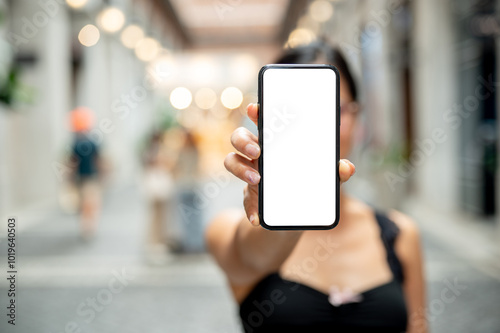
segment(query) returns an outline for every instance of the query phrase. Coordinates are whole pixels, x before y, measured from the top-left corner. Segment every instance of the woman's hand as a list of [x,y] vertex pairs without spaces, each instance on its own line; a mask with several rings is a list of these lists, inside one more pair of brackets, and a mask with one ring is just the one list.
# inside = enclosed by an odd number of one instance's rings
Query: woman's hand
[[[260,180],[260,175],[258,169],[258,159],[260,155],[260,150],[258,138],[246,128],[240,127],[233,132],[231,136],[231,142],[238,153],[233,152],[228,154],[225,159],[224,164],[227,170],[248,184],[244,187],[244,206],[247,217],[252,225],[256,226],[260,225],[258,214],[258,184]],[[339,174],[341,183],[345,182],[355,173],[355,167],[349,160],[343,159],[339,163]],[[248,117],[257,125],[258,121],[258,104],[249,104],[247,108]]]

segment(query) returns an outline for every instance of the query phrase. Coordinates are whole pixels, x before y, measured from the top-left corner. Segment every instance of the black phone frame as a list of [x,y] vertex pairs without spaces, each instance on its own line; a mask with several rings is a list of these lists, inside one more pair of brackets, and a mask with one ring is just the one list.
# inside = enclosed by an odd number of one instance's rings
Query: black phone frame
[[[269,64],[262,67],[259,72],[258,79],[258,101],[259,105],[258,128],[258,132],[259,144],[261,152],[258,162],[259,170],[261,178],[258,186],[259,196],[259,213],[260,225],[266,229],[271,230],[327,230],[332,229],[338,225],[339,221],[339,205],[340,183],[339,171],[340,151],[340,75],[338,70],[335,66],[324,64]],[[265,177],[263,172],[264,158],[263,114],[265,111],[265,105],[263,105],[263,95],[264,91],[263,82],[264,72],[269,69],[329,69],[334,71],[336,75],[336,99],[337,103],[336,116],[336,159],[337,163],[336,174],[337,179],[335,191],[336,191],[335,200],[335,219],[331,225],[318,225],[296,226],[272,226],[265,223],[264,214],[263,198],[264,194],[263,187]]]

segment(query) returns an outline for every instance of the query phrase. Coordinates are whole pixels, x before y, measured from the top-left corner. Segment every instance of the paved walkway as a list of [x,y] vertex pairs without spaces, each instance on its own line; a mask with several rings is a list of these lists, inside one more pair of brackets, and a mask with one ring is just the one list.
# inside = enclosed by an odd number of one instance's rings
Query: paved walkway
[[[75,326],[83,332],[146,332],[150,333],[163,332],[239,332],[240,328],[235,305],[226,287],[224,277],[211,258],[205,254],[188,254],[176,256],[166,266],[158,267],[146,265],[143,255],[143,242],[145,237],[146,215],[145,204],[135,187],[109,193],[106,197],[99,233],[96,239],[86,244],[79,239],[76,217],[58,213],[22,232],[19,236],[18,316],[15,329],[7,324],[5,314],[0,316],[0,332],[46,333],[76,332]],[[427,310],[433,332],[500,332],[500,281],[479,271],[465,260],[454,255],[435,236],[423,230],[423,234],[429,291],[429,306]],[[223,206],[238,203],[241,199],[241,185],[232,183],[222,189],[204,214],[204,222]],[[5,312],[6,280],[0,279],[0,308]],[[0,252],[6,254],[6,241],[1,241]],[[4,267],[5,256],[1,255],[2,263],[0,267]]]

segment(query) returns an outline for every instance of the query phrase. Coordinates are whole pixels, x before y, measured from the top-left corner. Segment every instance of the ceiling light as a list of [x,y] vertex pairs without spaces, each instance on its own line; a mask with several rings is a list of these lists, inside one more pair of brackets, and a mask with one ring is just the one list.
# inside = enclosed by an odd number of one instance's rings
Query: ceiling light
[[158,55],[160,50],[160,46],[159,42],[152,38],[147,37],[143,39],[139,42],[135,48],[135,53],[137,57],[141,60],[146,62],[155,59],[157,55]]
[[217,98],[216,94],[212,89],[208,88],[201,88],[196,92],[195,97],[195,102],[198,107],[205,110],[210,109],[214,106],[217,100]]
[[79,9],[83,7],[87,4],[88,0],[66,0],[67,5],[75,9]]
[[241,87],[246,87],[251,84],[255,82],[257,78],[257,74],[259,70],[259,63],[255,56],[248,54],[240,54],[231,60],[229,68],[232,78],[232,83]]
[[100,33],[97,27],[91,24],[88,24],[81,29],[78,35],[78,39],[81,44],[88,47],[95,45],[99,40],[100,38]]
[[238,88],[234,87],[229,87],[225,89],[224,90],[221,95],[221,101],[224,106],[229,109],[234,109],[238,108],[241,104],[243,100],[243,95],[242,93]]
[[190,91],[186,88],[184,87],[177,87],[171,92],[170,97],[170,101],[172,105],[173,106],[177,109],[182,110],[188,108],[192,101],[192,95]]
[[303,45],[307,45],[315,40],[316,36],[311,30],[303,28],[297,28],[292,31],[289,36],[288,40],[287,45],[292,48]]
[[318,22],[325,22],[329,20],[332,16],[333,12],[333,8],[331,3],[327,1],[323,0],[315,0],[317,1],[312,2],[309,7],[309,14],[313,19],[314,20]]
[[135,48],[140,41],[144,38],[144,32],[142,28],[137,25],[130,25],[126,28],[125,28],[121,34],[121,40],[124,46],[131,49]]
[[107,7],[99,13],[97,18],[97,22],[101,28],[105,31],[109,33],[114,33],[120,30],[123,26],[125,22],[125,17],[122,11],[115,7]]

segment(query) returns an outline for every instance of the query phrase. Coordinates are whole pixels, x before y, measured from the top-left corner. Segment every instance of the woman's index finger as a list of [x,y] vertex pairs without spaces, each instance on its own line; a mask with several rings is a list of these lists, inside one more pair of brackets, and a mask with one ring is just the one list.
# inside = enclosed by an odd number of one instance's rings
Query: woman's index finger
[[247,114],[251,121],[252,120],[256,126],[257,124],[258,126],[258,115],[259,109],[258,104],[252,103],[250,103],[247,107]]

